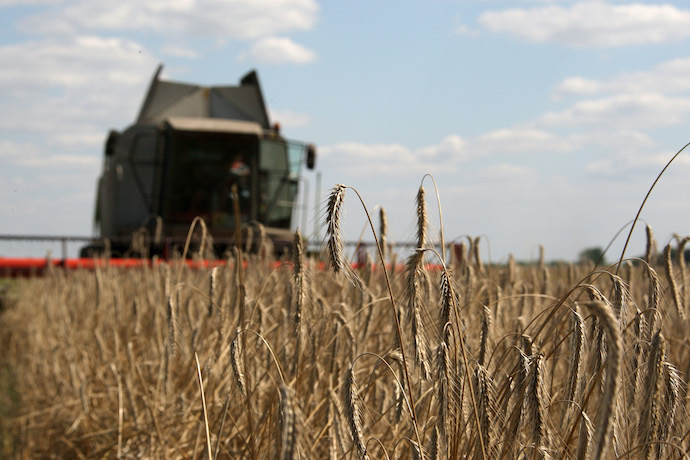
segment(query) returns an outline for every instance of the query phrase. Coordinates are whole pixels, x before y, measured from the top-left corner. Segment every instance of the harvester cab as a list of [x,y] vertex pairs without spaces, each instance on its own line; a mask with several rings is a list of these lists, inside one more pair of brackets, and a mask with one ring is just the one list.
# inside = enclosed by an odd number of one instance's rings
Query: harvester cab
[[153,78],[136,122],[121,132],[111,131],[106,142],[103,169],[97,188],[95,223],[103,242],[82,248],[83,257],[106,252],[106,245],[113,254],[168,255],[171,246],[184,240],[195,217],[203,218],[219,254],[249,227],[260,225],[278,252],[289,244],[300,178],[304,166],[312,170],[315,160],[314,145],[284,139],[277,125],[270,124],[257,74],[253,70],[243,77],[238,86],[220,86],[208,87],[160,80],[161,65]]

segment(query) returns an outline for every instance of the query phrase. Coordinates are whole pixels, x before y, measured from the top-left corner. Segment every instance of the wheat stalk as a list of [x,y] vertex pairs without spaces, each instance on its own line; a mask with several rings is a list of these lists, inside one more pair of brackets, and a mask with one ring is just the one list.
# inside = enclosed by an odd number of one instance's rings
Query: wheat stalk
[[197,353],[194,354],[195,357],[197,373],[198,382],[200,391],[200,395],[202,403],[203,418],[206,437],[207,454],[209,460],[213,458],[210,434],[208,417],[207,408],[201,369]]

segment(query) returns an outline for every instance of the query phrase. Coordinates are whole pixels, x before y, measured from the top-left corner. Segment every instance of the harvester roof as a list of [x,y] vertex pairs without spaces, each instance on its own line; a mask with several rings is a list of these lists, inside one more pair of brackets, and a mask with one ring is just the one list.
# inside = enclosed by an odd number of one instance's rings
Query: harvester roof
[[159,77],[162,70],[161,64],[155,73],[141,108],[137,123],[142,124],[156,124],[172,117],[212,118],[253,122],[257,123],[265,129],[270,129],[269,119],[256,71],[251,71],[242,78],[239,86],[203,86],[192,84],[161,80]]
[[261,137],[263,133],[261,126],[255,122],[236,120],[199,118],[191,117],[171,117],[166,120],[166,124],[176,131],[211,132],[223,132],[247,135],[253,135],[257,137]]

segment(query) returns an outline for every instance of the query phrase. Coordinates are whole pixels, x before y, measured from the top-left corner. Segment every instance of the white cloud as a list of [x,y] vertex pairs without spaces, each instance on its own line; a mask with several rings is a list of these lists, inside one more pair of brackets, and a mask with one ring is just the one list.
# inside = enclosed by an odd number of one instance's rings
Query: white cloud
[[94,155],[90,156],[80,155],[58,154],[58,155],[26,157],[21,159],[18,164],[22,166],[26,166],[36,168],[48,168],[52,170],[57,169],[67,169],[72,170],[76,167],[87,167],[92,168],[99,164],[100,158]]
[[161,51],[162,54],[173,57],[192,58],[199,58],[199,53],[193,49],[185,46],[179,45],[167,44],[169,45],[164,45]]
[[439,143],[427,146],[414,150],[399,144],[368,144],[352,142],[320,147],[319,153],[323,158],[328,167],[341,173],[354,174],[370,177],[395,175],[418,178],[427,173],[452,173],[456,168],[456,164],[469,159],[469,153],[465,147],[465,141],[458,136],[452,135],[442,139]]
[[49,34],[74,34],[86,31],[146,31],[167,35],[190,35],[204,37],[244,39],[255,39],[294,30],[308,30],[314,26],[319,7],[315,0],[197,0],[151,0],[144,2],[136,0],[120,0],[116,2],[96,2],[89,0],[77,0],[60,9],[37,14],[20,23],[22,28],[26,32]]
[[463,139],[456,135],[450,135],[443,139],[440,143],[424,147],[418,150],[417,152],[424,160],[437,162],[444,161],[456,161],[466,159],[468,152],[466,149],[466,143]]
[[480,35],[480,30],[475,28],[471,28],[465,25],[460,24],[462,25],[458,25],[455,29],[455,32],[460,35],[468,36],[469,37],[476,37]]
[[601,92],[605,86],[602,83],[598,81],[577,76],[567,78],[560,84],[559,84],[554,93],[554,98],[559,99],[565,95],[573,94],[574,95],[592,95]]
[[[646,151],[642,153],[631,151],[624,151],[602,159],[590,162],[585,165],[585,169],[588,173],[599,176],[610,177],[628,177],[632,174],[638,175],[642,174],[649,179],[650,183],[644,185],[651,185],[652,180],[663,168],[673,156],[674,152],[651,152]],[[686,156],[680,155],[673,161],[674,168],[669,169],[669,175],[673,174],[674,169],[683,166],[687,167],[690,166],[690,158]]]
[[477,175],[480,179],[489,181],[493,184],[498,183],[504,186],[508,183],[531,182],[537,178],[537,174],[533,169],[519,165],[504,163],[496,163],[477,172]]
[[298,113],[288,110],[274,110],[269,108],[270,119],[274,122],[279,123],[281,127],[303,127],[308,126],[311,122],[311,117],[306,114]]
[[627,129],[645,129],[654,127],[674,125],[683,121],[690,113],[690,98],[670,97],[654,93],[642,94],[619,94],[577,102],[567,109],[559,112],[546,113],[537,120],[547,126],[580,127],[607,127],[612,128],[619,127]]
[[6,135],[15,135],[19,133],[39,133],[57,136],[80,136],[84,140],[84,136],[102,135],[103,128],[117,119],[127,123],[133,118],[140,101],[138,96],[134,99],[122,95],[143,93],[157,62],[145,53],[141,53],[142,47],[134,41],[90,36],[80,36],[57,40],[42,39],[0,47],[0,96],[6,116],[0,118],[0,129],[5,131]]
[[485,133],[472,140],[472,150],[482,154],[499,153],[536,153],[549,152],[549,153],[569,151],[573,149],[572,141],[564,139],[553,133],[542,129],[538,129],[527,125],[496,130]]
[[594,95],[604,93],[646,93],[655,92],[663,94],[670,94],[690,91],[690,80],[688,76],[690,72],[690,58],[681,58],[664,62],[649,70],[625,73],[608,80],[595,80],[577,76],[568,78],[558,85],[553,95],[557,99],[569,95]]
[[51,153],[43,146],[35,143],[4,140],[0,144],[0,161],[7,167],[15,166],[19,167],[42,168],[72,170],[76,167],[87,167],[92,168],[101,161],[98,155],[55,154]]
[[11,141],[13,140],[0,140],[0,160],[10,162],[17,162],[24,156],[36,156],[41,152],[41,148],[34,143]]
[[626,46],[647,43],[662,43],[690,38],[690,10],[677,8],[671,5],[651,5],[636,3],[615,5],[599,1],[576,2],[570,6],[558,6],[554,5],[531,8],[518,8],[485,12],[479,18],[479,23],[490,31],[507,33],[531,42],[546,43],[554,42],[577,47],[611,47]]
[[5,7],[17,5],[46,5],[59,3],[64,0],[0,0],[0,7]]
[[292,41],[291,39],[283,37],[268,37],[260,40],[253,44],[249,51],[240,56],[240,60],[245,60],[254,61],[261,64],[302,64],[314,61],[317,55],[312,51]]
[[104,84],[137,84],[146,79],[148,74],[155,65],[155,61],[142,52],[144,48],[134,41],[117,38],[105,38],[94,36],[77,36],[60,40],[50,39],[43,39],[12,44],[0,47],[0,85],[13,85],[15,90],[19,87],[33,92],[38,88],[54,87],[83,89],[84,85],[100,82]]

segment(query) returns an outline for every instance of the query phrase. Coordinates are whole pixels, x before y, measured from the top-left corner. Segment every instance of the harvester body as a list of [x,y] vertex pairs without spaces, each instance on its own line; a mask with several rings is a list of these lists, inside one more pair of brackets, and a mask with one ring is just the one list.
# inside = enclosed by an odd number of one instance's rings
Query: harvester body
[[[221,250],[249,227],[259,225],[278,250],[286,246],[291,239],[293,214],[303,164],[313,169],[315,152],[313,146],[284,139],[277,126],[271,126],[256,72],[252,71],[242,78],[239,86],[208,87],[160,80],[160,66],[153,78],[136,123],[120,132],[112,130],[106,142],[103,170],[97,188],[95,224],[103,241],[108,241],[113,252],[168,252],[162,241],[183,241],[195,216],[204,219],[208,232],[218,241],[224,241]],[[148,236],[146,249],[132,244],[136,235],[143,232]],[[86,255],[102,252],[105,248],[91,245],[81,252]]]

